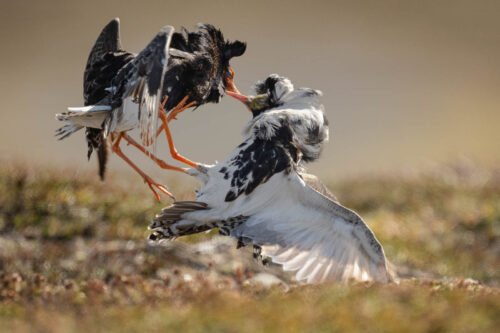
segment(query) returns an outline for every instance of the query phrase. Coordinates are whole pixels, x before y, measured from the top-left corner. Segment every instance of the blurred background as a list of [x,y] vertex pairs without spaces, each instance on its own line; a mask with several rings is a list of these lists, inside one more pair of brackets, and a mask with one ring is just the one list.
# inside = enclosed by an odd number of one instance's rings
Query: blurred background
[[[0,112],[0,161],[69,168],[76,173],[96,169],[95,161],[87,162],[83,130],[59,143],[52,134],[60,125],[53,116],[71,106],[82,106],[82,75],[88,53],[102,27],[113,17],[121,17],[122,46],[128,50],[139,52],[164,24],[192,29],[198,21],[217,25],[230,40],[239,39],[248,43],[246,55],[233,60],[237,86],[244,92],[249,92],[253,83],[271,73],[286,75],[297,85],[323,90],[325,109],[331,124],[331,139],[320,161],[311,166],[311,170],[325,177],[337,179],[378,172],[388,173],[397,170],[412,170],[464,156],[487,166],[500,161],[500,1],[494,1],[247,1],[144,1],[136,2],[112,1],[0,0],[0,93],[2,105]],[[204,106],[194,112],[186,112],[171,127],[179,150],[194,160],[208,163],[222,159],[241,141],[241,130],[250,116],[240,104],[225,97],[220,105]],[[141,155],[130,152],[145,169],[155,173],[162,173]],[[109,169],[133,174],[121,160],[113,157]],[[160,145],[160,155],[167,156]]]
[[[5,332],[190,332],[281,332],[489,332],[497,332],[500,325],[500,58],[500,1],[423,0],[335,1],[230,1],[18,0],[0,0],[0,331]],[[325,109],[331,125],[331,139],[320,160],[310,165],[310,171],[319,174],[343,204],[361,214],[382,244],[386,255],[403,281],[401,285],[359,284],[301,288],[279,267],[267,267],[252,259],[251,248],[237,250],[235,241],[204,233],[153,246],[147,243],[149,221],[171,200],[165,197],[157,203],[140,178],[120,159],[111,155],[107,182],[99,182],[95,157],[87,162],[87,148],[83,130],[58,143],[53,132],[61,125],[53,115],[83,103],[82,78],[87,56],[99,32],[114,16],[121,19],[122,44],[127,50],[139,52],[165,24],[193,29],[199,21],[217,25],[228,39],[248,42],[247,54],[232,61],[239,89],[248,93],[253,83],[275,72],[289,77],[295,84],[322,90]],[[170,126],[179,151],[193,160],[208,163],[223,159],[241,140],[241,131],[251,116],[240,103],[226,96],[219,105],[205,105],[194,112],[186,111]],[[156,180],[168,186],[179,200],[192,200],[194,183],[188,176],[162,170],[130,147],[123,150]],[[168,158],[165,145],[157,146],[159,156]]]

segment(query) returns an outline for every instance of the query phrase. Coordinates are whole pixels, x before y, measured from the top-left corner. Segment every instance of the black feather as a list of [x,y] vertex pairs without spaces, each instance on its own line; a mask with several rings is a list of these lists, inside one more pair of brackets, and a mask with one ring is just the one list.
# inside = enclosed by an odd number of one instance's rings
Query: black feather
[[234,42],[230,42],[226,43],[225,49],[224,51],[224,55],[226,59],[229,59],[243,55],[246,50],[246,43],[240,41],[236,41]]
[[[105,98],[110,93],[105,89],[110,87],[113,79],[120,69],[134,58],[133,54],[121,50],[119,19],[114,19],[103,28],[99,35],[89,55],[84,73],[83,87],[84,101],[84,105],[92,105],[96,104]],[[98,161],[99,175],[102,181],[104,179],[107,161],[107,146],[101,129],[91,128],[86,128],[86,137],[88,148],[88,159],[96,149],[98,153]]]
[[229,63],[232,58],[243,55],[246,49],[246,44],[240,41],[229,42],[225,40],[221,31],[209,24],[201,24],[196,31],[190,32],[183,28],[181,32],[174,33],[170,47],[175,50],[182,51],[182,53],[171,52],[168,69],[165,77],[163,94],[168,97],[166,108],[168,111],[177,106],[184,97],[189,96],[187,103],[194,102],[198,106],[207,103],[218,103],[226,89],[226,80],[230,76]]
[[104,142],[98,147],[98,163],[99,175],[102,181],[103,179],[104,181],[105,175],[107,162],[108,156],[108,151],[107,144],[108,143]]
[[[135,81],[137,75],[144,79],[151,96],[162,86],[161,97],[168,96],[168,101],[166,107],[167,112],[179,104],[182,99],[189,95],[187,103],[194,102],[196,106],[208,103],[218,103],[226,90],[227,80],[231,76],[229,63],[232,58],[243,55],[246,49],[246,44],[239,41],[230,42],[225,40],[221,31],[209,24],[200,24],[197,30],[191,32],[182,27],[180,32],[163,34],[159,33],[151,43],[137,56],[122,49],[120,39],[120,23],[118,19],[114,19],[105,26],[99,35],[88,57],[84,75],[84,97],[85,105],[94,105],[99,104],[110,105],[114,110],[120,107],[123,101],[123,96],[130,91],[130,83]],[[107,157],[106,143],[103,135],[105,127],[104,122],[101,129],[86,129],[89,158],[94,150],[98,149],[99,173],[103,179],[105,173]],[[163,74],[163,66],[159,56],[154,56],[156,52],[161,55],[161,47],[158,46],[166,35],[171,36],[167,66],[167,70]]]
[[275,174],[285,171],[287,173],[291,171],[295,167],[299,160],[298,149],[294,146],[292,138],[293,135],[291,129],[284,123],[276,131],[275,136],[268,140],[256,138],[247,146],[241,149],[238,155],[231,160],[230,165],[235,166],[235,170],[231,176],[226,169],[218,171],[224,174],[224,178],[227,176],[231,178],[231,188],[226,195],[225,200],[227,202],[233,201],[243,193],[247,195],[253,192],[257,186],[266,182]]

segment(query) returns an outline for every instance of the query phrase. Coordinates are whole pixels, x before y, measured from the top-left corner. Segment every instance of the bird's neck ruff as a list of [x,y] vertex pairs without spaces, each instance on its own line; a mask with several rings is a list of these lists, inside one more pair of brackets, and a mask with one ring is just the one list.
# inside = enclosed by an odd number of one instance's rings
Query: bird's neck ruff
[[284,128],[290,135],[290,144],[294,146],[298,151],[303,161],[308,162],[319,158],[322,148],[323,143],[328,140],[328,122],[323,111],[323,107],[319,100],[320,93],[311,89],[296,89],[279,98],[284,103],[279,106],[263,112],[251,120],[247,125],[244,131],[245,137],[271,141],[283,141],[279,137]]
[[[164,82],[172,82],[176,84],[172,86],[167,86],[166,91],[169,87],[171,92],[165,91],[170,95],[175,95],[177,91],[182,91],[180,98],[182,98],[188,93],[195,102],[199,105],[207,103],[218,103],[225,93],[226,88],[226,79],[230,74],[229,63],[231,58],[243,55],[246,49],[246,44],[239,41],[227,41],[220,30],[209,24],[199,24],[197,30],[190,32],[184,28],[179,32],[173,35],[170,52],[171,58],[170,57],[171,67]],[[189,82],[179,82],[179,77],[184,78],[190,78]],[[168,106],[172,106],[177,104],[170,105],[170,97]],[[173,99],[178,102],[176,98]]]

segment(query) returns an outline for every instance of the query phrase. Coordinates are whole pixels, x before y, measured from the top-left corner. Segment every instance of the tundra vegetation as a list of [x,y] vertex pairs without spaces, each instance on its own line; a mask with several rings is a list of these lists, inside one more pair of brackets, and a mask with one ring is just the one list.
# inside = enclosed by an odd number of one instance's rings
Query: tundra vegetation
[[[401,277],[400,284],[350,283],[346,285],[333,283],[314,286],[298,285],[277,267],[261,265],[252,258],[251,249],[236,250],[236,244],[231,240],[212,233],[183,238],[157,245],[147,244],[148,222],[168,201],[156,203],[144,185],[135,178],[112,175],[102,184],[94,174],[76,174],[63,170],[30,170],[17,166],[0,167],[0,325],[2,332],[162,332],[169,331],[238,332],[495,332],[500,325],[500,169],[482,169],[467,162],[442,165],[427,171],[386,175],[374,175],[327,184],[342,203],[361,214],[384,246],[387,256]],[[169,180],[179,200],[193,199],[194,185]]]

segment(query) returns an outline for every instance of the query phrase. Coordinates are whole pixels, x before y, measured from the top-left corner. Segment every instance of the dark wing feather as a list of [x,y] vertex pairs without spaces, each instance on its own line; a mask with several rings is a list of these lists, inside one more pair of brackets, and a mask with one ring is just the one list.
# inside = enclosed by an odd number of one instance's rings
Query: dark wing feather
[[89,97],[92,96],[92,91],[95,90],[94,79],[92,79],[95,65],[101,62],[106,54],[117,51],[121,49],[120,34],[120,22],[118,18],[115,18],[108,23],[102,30],[89,54],[84,74],[84,99],[85,105],[95,104],[98,101],[89,101]]
[[[117,17],[108,23],[102,30],[89,54],[84,73],[83,87],[84,105],[92,105],[97,103],[107,95],[106,89],[111,85],[111,81],[121,67],[122,67],[133,58],[132,54],[121,51],[120,32],[120,22]],[[97,149],[99,173],[101,179],[104,179],[107,160],[107,144],[101,129],[86,128],[86,138],[88,146],[88,157],[89,159],[94,149]]]
[[182,201],[178,202],[175,202],[171,205],[161,210],[161,213],[156,215],[155,218],[149,227],[153,232],[149,237],[150,240],[158,240],[166,238],[171,238],[179,236],[201,232],[209,230],[214,227],[206,225],[195,226],[191,225],[172,229],[170,227],[180,220],[182,219],[182,214],[189,212],[208,209],[207,204],[201,202],[191,201]]
[[178,201],[172,205],[163,209],[161,213],[157,215],[148,228],[153,231],[149,237],[150,240],[157,241],[164,239],[173,239],[180,236],[185,236],[210,230],[214,228],[219,228],[219,233],[228,235],[230,230],[246,221],[247,217],[242,215],[222,220],[217,220],[207,223],[199,223],[187,220],[181,220],[184,213],[210,209],[206,203],[195,201]]
[[139,117],[141,136],[144,144],[148,146],[155,142],[159,107],[161,102],[164,77],[167,69],[169,55],[168,51],[174,29],[172,26],[164,26],[151,42],[130,62],[119,71],[113,82],[114,93],[112,100],[113,108],[120,106],[125,98],[132,97],[139,103]]

